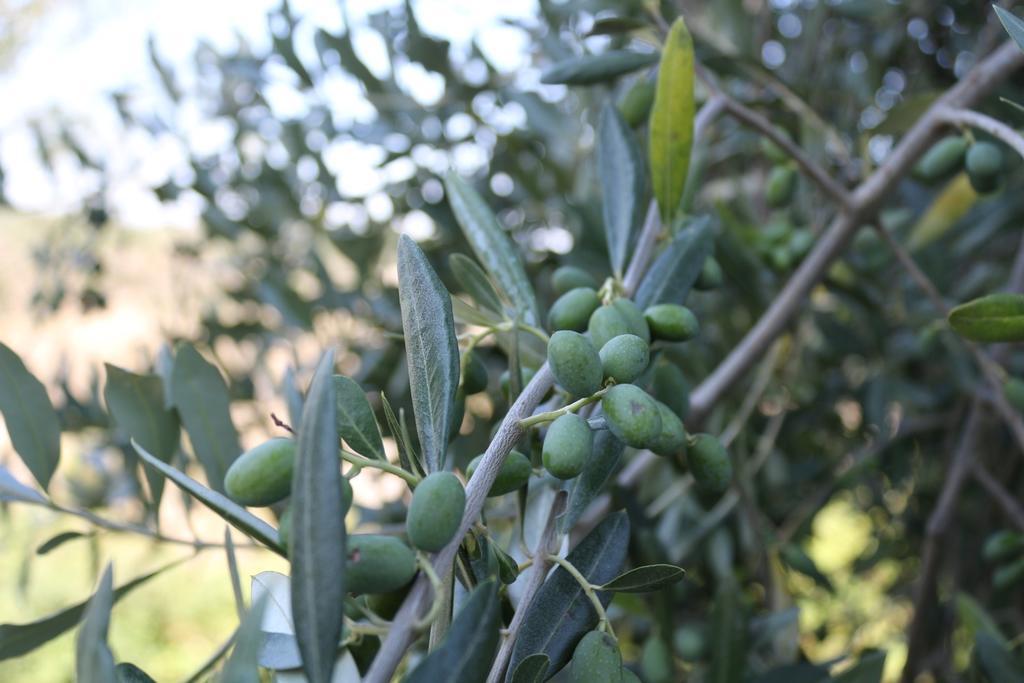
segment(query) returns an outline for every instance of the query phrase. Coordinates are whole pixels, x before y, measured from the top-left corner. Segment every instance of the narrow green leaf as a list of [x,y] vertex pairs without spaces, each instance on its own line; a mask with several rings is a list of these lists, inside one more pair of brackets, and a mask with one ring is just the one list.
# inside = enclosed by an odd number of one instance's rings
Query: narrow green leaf
[[[979,632],[975,639],[975,655],[980,668],[983,672],[986,680],[996,683],[1018,683],[1024,679],[1024,667],[1007,647],[985,632]],[[849,680],[843,683],[851,683]],[[862,683],[858,679],[857,683]]]
[[17,354],[4,344],[0,342],[0,406],[13,447],[39,484],[46,489],[58,464],[60,456],[60,423],[44,387],[27,369]]
[[[886,651],[875,651],[862,656],[856,664],[843,672],[828,679],[834,683],[881,683],[886,656]],[[1012,680],[1020,681],[1019,677]]]
[[713,243],[709,217],[703,216],[689,222],[677,232],[670,243],[655,260],[641,282],[634,299],[641,309],[659,303],[683,303],[701,271],[704,262],[711,253]]
[[333,376],[336,404],[337,429],[343,439],[356,453],[383,461],[386,457],[378,424],[365,394],[357,382],[342,375]]
[[410,237],[402,235],[398,248],[399,291],[411,396],[421,453],[428,473],[443,469],[459,378],[459,355],[450,296],[419,246]]
[[263,634],[260,627],[264,610],[266,606],[267,596],[260,600],[255,602],[242,619],[236,635],[233,649],[231,654],[225,663],[218,679],[224,683],[247,682],[257,683],[260,679],[258,659],[263,641]]
[[[103,392],[108,411],[121,430],[130,438],[134,439],[165,463],[169,463],[178,448],[180,428],[176,412],[165,407],[163,382],[158,375],[138,375],[109,364],[105,364],[107,379]],[[147,477],[152,495],[154,507],[159,507],[164,479],[157,473],[146,470]]]
[[233,539],[230,531],[230,527],[226,526],[224,530],[224,547],[229,571],[229,575],[236,607],[236,611],[241,619],[245,613],[244,602],[242,591],[241,582]]
[[540,324],[540,317],[534,292],[512,241],[498,223],[496,218],[484,201],[474,189],[454,173],[449,173],[445,179],[445,188],[449,203],[477,259],[515,308],[522,313],[525,321],[532,325]]
[[694,103],[694,60],[692,39],[681,16],[673,24],[666,39],[660,62],[656,89],[649,127],[649,151],[652,183],[663,223],[669,225],[676,215],[683,193],[687,177],[693,139]]
[[156,683],[156,681],[140,668],[132,663],[124,662],[117,664],[115,668],[115,677],[116,683]]
[[997,5],[993,4],[993,8],[1008,34],[1022,51],[1024,51],[1024,21],[1009,11]]
[[1014,342],[1024,340],[1024,295],[1005,293],[998,293],[985,296],[960,305],[950,311],[948,319],[950,325],[960,335],[968,339],[981,342]]
[[81,626],[76,637],[76,680],[80,683],[109,683],[116,678],[114,658],[107,642],[110,614],[114,601],[112,575],[112,567],[108,563],[102,575],[95,593],[86,606]]
[[[87,600],[33,622],[20,624],[0,624],[0,660],[21,656],[28,653],[73,628],[79,623],[89,603]],[[116,589],[113,593],[114,603],[133,589],[189,558],[184,558],[172,562],[154,571],[139,577]]]
[[388,426],[390,432],[396,443],[400,463],[403,469],[409,472],[416,472],[413,462],[415,457],[411,449],[411,444],[407,443],[403,435],[403,430],[391,404],[386,395],[382,391],[381,396],[382,406]]
[[229,466],[241,452],[236,431],[230,418],[229,395],[225,382],[216,367],[206,361],[192,345],[182,344],[177,348],[172,375],[172,390],[176,407],[190,439],[195,454],[205,470],[210,487],[222,493],[224,476]]
[[81,538],[88,538],[96,535],[91,532],[87,533],[76,531],[65,531],[57,534],[38,546],[36,550],[36,554],[41,556],[48,553],[67,542]]
[[613,436],[608,429],[598,431],[595,435],[592,453],[585,464],[582,472],[572,482],[565,511],[558,521],[558,528],[561,533],[567,533],[576,523],[590,504],[603,490],[612,473],[615,469],[625,449],[625,444]]
[[222,494],[207,488],[170,465],[164,463],[133,441],[134,449],[146,463],[174,482],[217,514],[234,527],[283,556],[287,556],[286,552],[280,545],[276,530],[268,524]]
[[440,645],[419,664],[406,679],[404,683],[430,683],[446,680],[462,683],[483,683],[487,678],[498,644],[500,620],[500,603],[495,581],[491,579],[479,584],[469,596],[458,613]]
[[524,658],[515,669],[510,679],[510,683],[542,683],[547,679],[546,675],[550,665],[550,659],[545,653],[537,653]]
[[307,397],[297,435],[296,460],[292,487],[291,580],[291,603],[296,635],[306,674],[312,683],[330,682],[335,663],[337,646],[343,627],[345,587],[345,532],[336,416],[335,383],[331,380],[335,354],[330,350],[325,353],[317,367]]
[[486,327],[498,324],[503,320],[497,315],[478,309],[456,296],[451,297],[454,318],[457,322]]
[[711,615],[711,662],[708,680],[713,683],[741,683],[745,676],[747,653],[745,616],[739,600],[739,590],[731,580],[720,581],[716,592]]
[[556,63],[542,73],[541,82],[547,84],[588,85],[612,80],[623,75],[654,64],[658,61],[658,53],[645,53],[623,50],[612,50],[598,54],[575,57]]
[[655,564],[635,568],[620,575],[602,586],[602,590],[616,592],[639,593],[656,591],[680,581],[685,574],[685,569],[669,564]]
[[[528,609],[511,655],[506,681],[510,679],[522,661],[532,654],[543,653],[551,659],[551,671],[557,672],[568,662],[579,639],[597,625],[598,616],[579,583],[559,565],[545,581]],[[625,558],[629,537],[629,521],[626,512],[620,511],[609,515],[568,554],[567,558],[591,584],[601,585],[612,579],[618,573]],[[604,606],[610,602],[613,594],[600,592],[599,597]]]
[[46,504],[46,498],[37,491],[21,483],[4,467],[0,465],[0,502],[23,502],[37,504]]
[[973,638],[979,633],[985,633],[1002,645],[1006,645],[1008,641],[995,620],[981,604],[968,594],[959,591],[956,597],[956,607],[958,623],[966,629],[969,635]]
[[632,131],[613,104],[606,104],[601,113],[598,130],[597,160],[602,196],[602,205],[605,234],[613,273],[621,278],[628,258],[634,244],[638,227],[643,218],[644,190],[644,174],[641,156]]
[[790,543],[783,546],[780,551],[780,559],[790,568],[814,580],[815,583],[829,591],[833,591],[834,587],[829,578],[821,572],[811,557],[797,544]]
[[286,402],[290,424],[295,425],[299,424],[301,417],[303,401],[303,397],[297,387],[294,369],[289,367],[286,371],[282,381],[282,385],[281,390]]
[[491,282],[480,266],[469,257],[459,253],[454,253],[449,258],[449,266],[454,277],[465,293],[470,295],[478,307],[485,309],[489,312],[501,317],[503,310],[503,305]]

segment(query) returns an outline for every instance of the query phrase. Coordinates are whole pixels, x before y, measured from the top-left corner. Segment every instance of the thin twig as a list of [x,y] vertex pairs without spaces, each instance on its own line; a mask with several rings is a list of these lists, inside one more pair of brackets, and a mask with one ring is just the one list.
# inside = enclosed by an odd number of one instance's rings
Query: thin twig
[[946,107],[940,110],[939,115],[944,122],[959,126],[969,126],[983,131],[1002,141],[1016,151],[1020,156],[1024,158],[1024,138],[1009,126],[989,116],[970,109]]

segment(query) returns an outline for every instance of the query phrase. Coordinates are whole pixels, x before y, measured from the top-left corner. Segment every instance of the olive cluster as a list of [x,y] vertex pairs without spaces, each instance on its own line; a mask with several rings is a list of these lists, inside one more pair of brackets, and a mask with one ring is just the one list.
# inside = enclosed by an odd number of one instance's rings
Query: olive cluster
[[[560,295],[551,307],[548,322],[552,333],[547,346],[547,359],[555,380],[574,399],[599,398],[605,425],[616,439],[631,447],[670,457],[683,456],[699,486],[709,492],[722,493],[731,479],[731,464],[725,449],[715,437],[705,434],[688,435],[679,414],[641,387],[651,363],[651,345],[660,342],[682,342],[694,338],[699,330],[698,320],[687,307],[664,302],[641,310],[634,301],[618,292],[616,283],[610,280],[598,290],[595,282],[584,270],[562,266],[553,276],[553,287]],[[542,457],[545,469],[558,479],[570,479],[580,474],[593,448],[592,424],[577,413],[566,412],[551,422],[543,442]]]
[[978,194],[989,194],[998,188],[1003,169],[1004,162],[1001,149],[997,144],[987,141],[975,141],[963,135],[949,135],[939,140],[922,156],[914,170],[915,177],[925,182],[934,182],[946,178],[962,169],[966,172],[971,185]]

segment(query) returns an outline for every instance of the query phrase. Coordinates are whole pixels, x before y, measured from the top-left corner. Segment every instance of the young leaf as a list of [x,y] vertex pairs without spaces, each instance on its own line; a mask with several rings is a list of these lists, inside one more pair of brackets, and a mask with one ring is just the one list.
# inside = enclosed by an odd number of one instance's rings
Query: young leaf
[[970,340],[982,342],[1012,342],[1024,340],[1024,295],[1005,293],[992,294],[960,305],[950,311],[948,320],[952,328],[960,335]]
[[459,378],[459,354],[449,294],[417,244],[406,235],[399,240],[398,256],[399,291],[411,394],[420,448],[428,473],[443,469]]
[[663,223],[669,225],[676,215],[683,193],[690,163],[695,106],[694,101],[694,60],[692,39],[681,16],[673,24],[666,39],[660,62],[656,88],[649,126],[649,152],[652,182]]
[[68,531],[57,534],[40,545],[36,550],[36,554],[41,556],[48,553],[67,542],[80,538],[88,538],[94,536],[92,532],[86,533],[75,531]]
[[644,199],[644,177],[640,153],[632,132],[613,104],[606,104],[601,113],[598,130],[597,161],[602,193],[602,206],[605,231],[611,266],[615,275],[621,277],[629,254],[635,242],[636,230],[642,218]]
[[[130,438],[134,439],[163,462],[169,463],[177,450],[180,428],[176,412],[165,407],[163,382],[158,375],[138,375],[106,363],[107,381],[103,392],[108,411],[121,430]],[[163,488],[163,477],[147,468],[146,472],[155,508],[159,506]]]
[[575,57],[556,63],[542,73],[541,82],[547,84],[588,85],[608,81],[623,75],[651,65],[658,61],[658,53],[645,53],[623,50],[612,50],[600,54]]
[[464,292],[470,295],[478,307],[485,309],[489,312],[501,317],[503,310],[502,302],[487,276],[476,262],[461,253],[454,253],[449,258],[449,266],[453,275]]
[[[579,639],[597,624],[598,616],[579,583],[560,565],[545,581],[528,609],[510,659],[507,681],[526,657],[541,652],[550,658],[552,671],[557,672],[568,662]],[[620,511],[609,515],[568,554],[567,558],[590,583],[600,585],[611,580],[618,572],[625,558],[629,536],[629,521],[625,511]],[[600,593],[600,600],[605,606],[610,602],[612,594]]]
[[0,502],[9,502],[13,501],[40,504],[46,504],[46,498],[37,491],[21,483],[4,467],[0,465]]
[[258,601],[254,600],[249,610],[242,619],[236,635],[233,651],[223,667],[219,680],[225,683],[237,681],[259,681],[259,676],[258,670],[259,664],[258,660],[263,640],[263,634],[260,628],[263,612],[266,606],[266,597]]
[[333,379],[336,398],[336,415],[338,432],[348,445],[355,451],[364,456],[380,460],[386,459],[381,435],[371,407],[361,387],[353,379],[340,375],[334,375]]
[[491,326],[503,322],[501,318],[497,316],[481,310],[453,295],[451,298],[454,319],[461,323],[482,326]]
[[209,489],[168,464],[164,463],[133,441],[134,449],[144,461],[208,507],[233,526],[282,556],[287,556],[286,552],[280,545],[277,532],[274,528],[221,493]]
[[581,474],[576,477],[571,485],[565,512],[558,520],[558,528],[561,533],[566,533],[572,528],[589,505],[601,492],[618,463],[625,449],[625,444],[613,436],[609,430],[605,429],[595,433],[592,454],[588,459]]
[[993,3],[993,7],[1000,21],[1009,35],[1021,50],[1024,50],[1024,21],[1009,11]]
[[80,683],[109,683],[116,679],[115,664],[107,639],[111,610],[114,601],[112,581],[112,569],[109,563],[103,573],[96,591],[85,609],[83,620],[76,639],[76,680]]
[[477,258],[514,307],[521,312],[526,322],[532,325],[539,325],[540,317],[534,292],[513,244],[486,204],[476,191],[454,173],[449,173],[445,179],[445,187],[448,200],[454,214]]
[[172,375],[172,390],[175,405],[188,434],[195,454],[205,470],[210,487],[222,493],[224,476],[229,466],[241,452],[236,431],[230,416],[228,391],[224,381],[216,367],[206,361],[192,345],[182,344],[177,348]]
[[403,683],[431,683],[444,680],[457,681],[461,683],[482,683],[486,680],[498,644],[500,604],[494,579],[479,584],[469,596],[456,616],[443,641],[412,672]]
[[330,350],[325,353],[317,367],[307,397],[297,435],[295,471],[292,484],[291,585],[291,603],[297,639],[305,671],[312,683],[325,683],[331,679],[342,629],[344,612],[342,608],[345,595],[345,533],[336,416],[336,403],[332,373],[335,354]]
[[60,453],[60,423],[44,387],[27,369],[17,354],[4,344],[0,342],[0,406],[13,447],[39,484],[46,489],[59,461]]
[[516,668],[509,680],[510,683],[543,683],[546,679],[546,674],[550,666],[550,659],[545,653],[536,653],[523,659]]
[[402,427],[387,396],[382,391],[381,396],[382,406],[388,426],[390,432],[396,443],[399,459],[402,468],[409,472],[416,472],[414,465],[415,455],[411,450],[411,444],[407,443],[404,437]]
[[602,590],[614,592],[640,593],[656,591],[680,581],[685,574],[685,570],[674,565],[666,564],[654,564],[635,568],[620,575],[602,586]]
[[634,298],[638,306],[643,308],[660,303],[675,303],[682,304],[700,273],[704,262],[711,252],[713,244],[709,218],[704,216],[690,221],[688,225],[677,232],[670,243],[655,260],[642,281]]

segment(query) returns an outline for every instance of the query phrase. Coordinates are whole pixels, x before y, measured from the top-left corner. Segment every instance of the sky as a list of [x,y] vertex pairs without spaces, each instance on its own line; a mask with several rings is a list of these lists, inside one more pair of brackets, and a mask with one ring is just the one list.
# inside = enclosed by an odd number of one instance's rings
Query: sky
[[[125,91],[142,101],[161,97],[160,87],[147,55],[147,40],[153,35],[159,54],[187,78],[192,54],[198,42],[205,39],[217,46],[232,46],[241,34],[257,49],[268,44],[266,12],[278,5],[279,0],[63,0],[39,22],[14,63],[0,77],[0,163],[5,171],[5,194],[18,210],[55,214],[75,209],[82,196],[95,189],[98,179],[79,172],[69,157],[57,158],[55,180],[38,161],[37,146],[29,124],[56,111],[77,130],[86,131],[85,148],[100,151],[111,167],[112,185],[108,194],[121,221],[133,227],[188,226],[196,222],[200,206],[195,199],[165,208],[147,190],[163,181],[169,167],[182,163],[182,151],[166,141],[156,141],[140,136],[124,136],[108,95],[111,91]],[[489,58],[502,70],[515,70],[524,57],[524,37],[519,30],[502,25],[502,18],[527,18],[535,15],[535,0],[414,0],[413,7],[423,32],[450,39],[457,47],[476,37]],[[292,12],[334,32],[344,26],[340,3],[327,0],[291,0]],[[356,26],[371,12],[396,4],[395,0],[350,0],[345,4],[350,21]],[[374,35],[355,33],[355,48],[371,68],[383,58],[383,46],[374,41]],[[410,87],[428,92],[433,85],[425,78]],[[280,92],[277,106],[288,107],[287,92]]]

